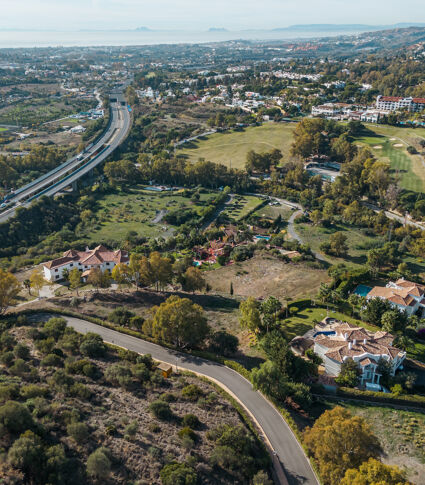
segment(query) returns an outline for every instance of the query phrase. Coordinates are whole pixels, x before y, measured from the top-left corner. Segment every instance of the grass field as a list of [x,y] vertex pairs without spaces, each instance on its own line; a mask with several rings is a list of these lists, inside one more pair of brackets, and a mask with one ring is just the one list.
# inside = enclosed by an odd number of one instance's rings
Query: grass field
[[280,299],[283,305],[285,298],[295,299],[312,296],[316,294],[322,282],[330,281],[326,271],[313,269],[301,264],[288,264],[271,255],[263,254],[256,254],[253,258],[214,270],[205,272],[204,275],[213,292],[229,294],[231,281],[233,285],[234,295],[244,297],[252,296],[256,298],[274,296]]
[[200,139],[192,143],[190,147],[184,144],[184,148],[178,150],[177,154],[182,155],[186,155],[191,161],[196,162],[200,158],[210,161],[241,169],[245,167],[246,157],[249,150],[253,150],[259,152],[265,152],[275,148],[281,149],[284,159],[288,157],[290,148],[292,141],[292,135],[296,125],[295,123],[275,123],[271,122],[257,127],[249,127],[241,131],[234,131],[223,133],[217,133],[203,139]]
[[216,192],[208,191],[201,194],[200,201],[196,203],[178,193],[168,192],[158,193],[144,190],[140,187],[123,192],[105,195],[99,200],[96,215],[97,225],[91,226],[87,235],[90,242],[109,241],[121,242],[129,231],[136,231],[138,235],[150,237],[169,236],[175,228],[161,220],[161,211],[167,211],[190,208],[197,210],[202,208],[204,204],[215,196]]
[[418,147],[418,141],[425,138],[425,128],[406,128],[383,125],[366,125],[371,134],[360,137],[355,141],[361,145],[367,145],[372,148],[374,155],[378,158],[389,162],[394,173],[398,175],[400,179],[401,186],[406,189],[421,192],[425,192],[425,163],[423,159],[420,155],[411,155],[407,152],[406,148],[410,145]]
[[[309,245],[315,251],[320,253],[332,264],[336,264],[342,262],[346,262],[353,266],[364,265],[367,261],[367,251],[373,248],[382,246],[386,239],[375,236],[368,236],[362,233],[362,229],[352,227],[341,223],[335,224],[330,227],[315,226],[311,224],[303,223],[295,225],[295,230],[301,237],[305,243]],[[319,248],[322,242],[329,240],[330,235],[338,231],[344,233],[347,237],[348,253],[346,257],[342,258],[325,255]],[[409,265],[409,269],[420,277],[425,277],[425,262],[422,258],[418,258],[408,255],[402,259]]]

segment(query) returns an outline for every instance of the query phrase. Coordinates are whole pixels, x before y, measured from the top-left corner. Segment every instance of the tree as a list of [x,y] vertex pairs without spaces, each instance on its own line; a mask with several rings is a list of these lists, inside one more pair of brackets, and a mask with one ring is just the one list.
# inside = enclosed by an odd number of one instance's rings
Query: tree
[[393,308],[392,310],[389,310],[383,313],[381,319],[381,325],[383,330],[390,332],[403,331],[407,325],[407,312],[401,311],[397,308]]
[[320,475],[325,483],[332,485],[339,485],[346,472],[350,468],[358,468],[365,460],[379,456],[380,446],[370,427],[362,417],[352,416],[350,412],[340,406],[336,406],[334,409],[326,411],[318,418],[313,426],[304,432],[304,442],[309,452],[313,456],[319,467]]
[[253,477],[252,481],[252,485],[273,485],[274,482],[271,480],[266,472],[262,470],[261,470]]
[[155,251],[156,252],[151,253],[149,260],[152,278],[154,283],[156,284],[156,289],[162,289],[168,284],[172,281],[172,275],[173,277],[171,260],[169,258],[160,256],[160,253]]
[[129,265],[128,267],[130,272],[131,278],[134,282],[137,290],[143,278],[142,269],[142,264],[147,258],[143,256],[139,256],[141,255],[134,253],[130,255],[130,260]]
[[341,480],[340,485],[413,485],[406,480],[405,473],[401,471],[398,467],[386,465],[380,461],[373,458],[368,459],[370,460],[363,462],[358,469],[353,469],[351,468],[347,470],[343,479]]
[[362,317],[367,321],[373,325],[380,326],[381,322],[382,315],[387,311],[391,311],[393,308],[388,300],[384,300],[380,298],[373,298],[368,301],[366,308],[362,311]]
[[40,270],[36,269],[31,273],[30,278],[31,287],[35,289],[36,289],[38,296],[40,292],[40,291],[46,283],[42,274]]
[[98,448],[88,457],[87,462],[87,474],[96,479],[102,480],[106,480],[110,474],[111,464],[110,460],[107,455],[105,448]]
[[131,284],[131,271],[127,264],[122,263],[118,263],[112,270],[112,274],[111,275],[113,280],[120,286],[127,286]]
[[341,368],[340,374],[338,376],[335,381],[338,385],[348,387],[355,387],[358,383],[361,374],[361,370],[357,362],[350,358],[348,358],[342,363]]
[[163,485],[196,485],[197,481],[197,475],[194,469],[188,465],[184,463],[177,463],[173,462],[164,466],[161,471],[160,474],[161,481]]
[[258,302],[252,297],[248,297],[245,301],[241,302],[239,308],[241,314],[239,320],[240,324],[242,328],[246,328],[254,332],[258,330],[261,326],[261,316]]
[[238,348],[239,342],[237,337],[223,330],[221,330],[212,334],[210,338],[210,347],[213,352],[219,353],[223,355],[230,355],[236,353]]
[[77,296],[79,295],[78,290],[82,283],[81,274],[81,272],[77,269],[79,268],[75,268],[70,271],[69,276],[69,284],[71,289],[73,290],[77,290]]
[[[272,296],[271,296],[261,304],[261,310],[264,316],[265,317],[269,317],[272,321],[272,323],[276,324],[278,317],[280,311],[282,307],[282,305],[278,299]],[[267,330],[268,332],[268,328],[267,326]]]
[[331,253],[337,256],[342,256],[346,254],[348,250],[348,245],[346,244],[347,240],[347,236],[343,233],[341,232],[337,232],[333,234],[332,234],[329,239],[330,249]]
[[88,275],[87,281],[88,283],[93,285],[93,286],[98,292],[99,288],[107,288],[109,287],[111,283],[111,279],[110,275],[108,271],[102,272],[103,271],[99,268],[93,268],[90,272],[89,277]]
[[15,276],[8,272],[7,272],[0,268],[0,314],[5,313],[9,306],[14,304],[18,295],[21,290],[21,285]]
[[183,288],[187,291],[192,291],[193,293],[197,290],[201,290],[205,287],[206,283],[202,273],[198,268],[191,266],[185,271],[183,279],[184,283],[183,284]]
[[153,307],[154,315],[152,323],[152,333],[154,337],[159,338],[166,342],[174,344],[177,348],[183,348],[188,347],[192,348],[201,345],[209,333],[209,327],[201,306],[193,303],[187,298],[183,298],[173,295],[158,307]]

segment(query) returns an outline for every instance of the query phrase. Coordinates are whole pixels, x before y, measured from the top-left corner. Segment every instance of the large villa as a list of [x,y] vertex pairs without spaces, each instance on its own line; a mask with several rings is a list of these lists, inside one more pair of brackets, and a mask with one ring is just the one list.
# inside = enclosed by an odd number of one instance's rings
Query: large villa
[[346,322],[337,321],[331,318],[326,318],[303,336],[294,338],[291,343],[292,350],[299,354],[304,354],[306,350],[310,348],[322,358],[326,374],[334,377],[339,375],[343,363],[350,358],[357,362],[361,370],[360,385],[374,390],[379,386],[381,374],[377,373],[377,366],[380,359],[384,359],[391,364],[392,368],[391,372],[393,376],[397,370],[402,368],[402,364],[406,356],[406,352],[392,346],[394,336],[384,331],[378,331],[374,333]]
[[400,278],[394,282],[389,282],[385,287],[375,286],[366,294],[366,299],[380,298],[389,301],[392,306],[404,311],[409,315],[416,314],[424,315],[425,311],[425,286],[423,285]]
[[129,257],[127,252],[120,250],[112,251],[101,245],[91,250],[87,247],[85,251],[70,250],[66,251],[61,258],[54,259],[48,262],[43,265],[45,279],[49,281],[61,281],[64,277],[64,271],[70,271],[76,268],[82,272],[83,279],[87,277],[92,269],[99,268],[103,272],[107,270],[111,271],[117,264],[129,264]]

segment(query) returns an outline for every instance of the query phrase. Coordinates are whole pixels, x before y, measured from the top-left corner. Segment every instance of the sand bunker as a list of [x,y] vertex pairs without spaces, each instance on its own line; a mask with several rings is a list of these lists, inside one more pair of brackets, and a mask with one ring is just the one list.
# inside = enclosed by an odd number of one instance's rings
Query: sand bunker
[[390,138],[390,141],[395,141],[398,139],[394,138]]
[[381,145],[377,145],[373,146],[373,149],[381,149],[384,147]]
[[398,148],[399,148],[403,147],[403,144],[399,143],[398,144],[394,144],[393,147]]

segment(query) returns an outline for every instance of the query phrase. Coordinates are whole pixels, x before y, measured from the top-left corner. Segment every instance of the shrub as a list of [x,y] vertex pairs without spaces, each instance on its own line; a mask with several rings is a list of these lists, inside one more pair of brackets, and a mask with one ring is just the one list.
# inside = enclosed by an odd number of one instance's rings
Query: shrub
[[84,442],[88,439],[89,435],[89,429],[87,425],[83,423],[79,422],[74,422],[67,425],[67,433],[76,443],[80,443]]
[[118,385],[125,388],[129,388],[132,383],[132,374],[129,366],[124,364],[118,363],[119,364],[114,364],[108,367],[105,372],[105,377],[107,381],[116,386]]
[[68,361],[65,366],[66,371],[71,374],[83,375],[87,377],[94,378],[98,376],[99,372],[98,368],[95,364],[90,361],[86,359],[81,359],[74,361]]
[[57,355],[52,353],[53,354],[49,354],[41,360],[40,365],[46,367],[63,367],[63,359]]
[[13,375],[18,376],[22,376],[30,371],[30,367],[25,362],[23,359],[17,359],[9,369],[9,372]]
[[119,307],[115,309],[108,315],[108,320],[111,322],[121,326],[129,326],[131,318],[135,316],[135,314],[127,309],[122,307]]
[[2,354],[1,355],[0,359],[1,363],[5,365],[6,367],[10,367],[13,364],[15,357],[14,353],[11,351],[7,351]]
[[13,400],[19,397],[19,386],[16,384],[3,384],[1,385],[0,386],[0,403],[3,403],[7,401]]
[[195,384],[191,384],[186,386],[182,389],[182,396],[187,399],[193,401],[195,401],[204,394],[201,388]]
[[26,360],[29,358],[30,354],[30,349],[26,346],[22,344],[17,344],[14,348],[13,350],[14,354],[17,358],[20,358]]
[[55,317],[48,320],[45,324],[43,328],[43,332],[49,337],[53,338],[57,341],[64,333],[67,325],[66,320],[62,318],[57,318]]
[[111,464],[109,457],[108,457],[104,448],[98,448],[88,457],[87,464],[87,474],[96,479],[101,480],[106,480],[110,474]]
[[0,424],[4,426],[5,429],[11,433],[18,434],[23,432],[28,429],[33,427],[33,421],[31,416],[27,408],[23,405],[17,402],[13,401],[7,401],[4,405],[0,407]]
[[163,420],[168,420],[172,418],[173,414],[171,409],[168,403],[165,402],[160,400],[156,400],[149,405],[149,409],[152,414],[157,418]]
[[137,363],[139,364],[135,364],[132,368],[131,371],[134,377],[138,379],[141,382],[146,382],[150,380],[151,375],[149,370],[146,365],[147,364],[141,363]]
[[136,435],[139,428],[138,422],[136,421],[137,420],[133,421],[125,427],[124,432],[126,438],[129,439],[134,439]]
[[69,390],[69,393],[71,396],[79,398],[83,400],[87,400],[91,398],[92,393],[90,389],[82,383],[77,382],[73,384]]
[[80,351],[82,354],[92,358],[101,357],[105,356],[106,352],[106,347],[104,343],[102,338],[98,335],[93,333],[87,333],[84,337],[82,342],[80,346]]
[[184,426],[189,427],[193,429],[197,429],[200,427],[201,423],[199,419],[196,415],[189,413],[191,414],[186,414],[183,418],[182,422]]
[[173,462],[164,466],[160,473],[161,481],[163,485],[196,485],[197,479],[197,474],[193,468],[184,463],[177,463]]
[[48,388],[42,387],[36,384],[29,384],[21,387],[20,392],[21,396],[25,399],[31,399],[37,397],[45,397],[49,392]]
[[180,430],[179,429],[178,435],[180,439],[183,439],[184,437],[188,437],[192,440],[195,441],[197,437],[196,434],[190,427],[186,426],[185,427]]

